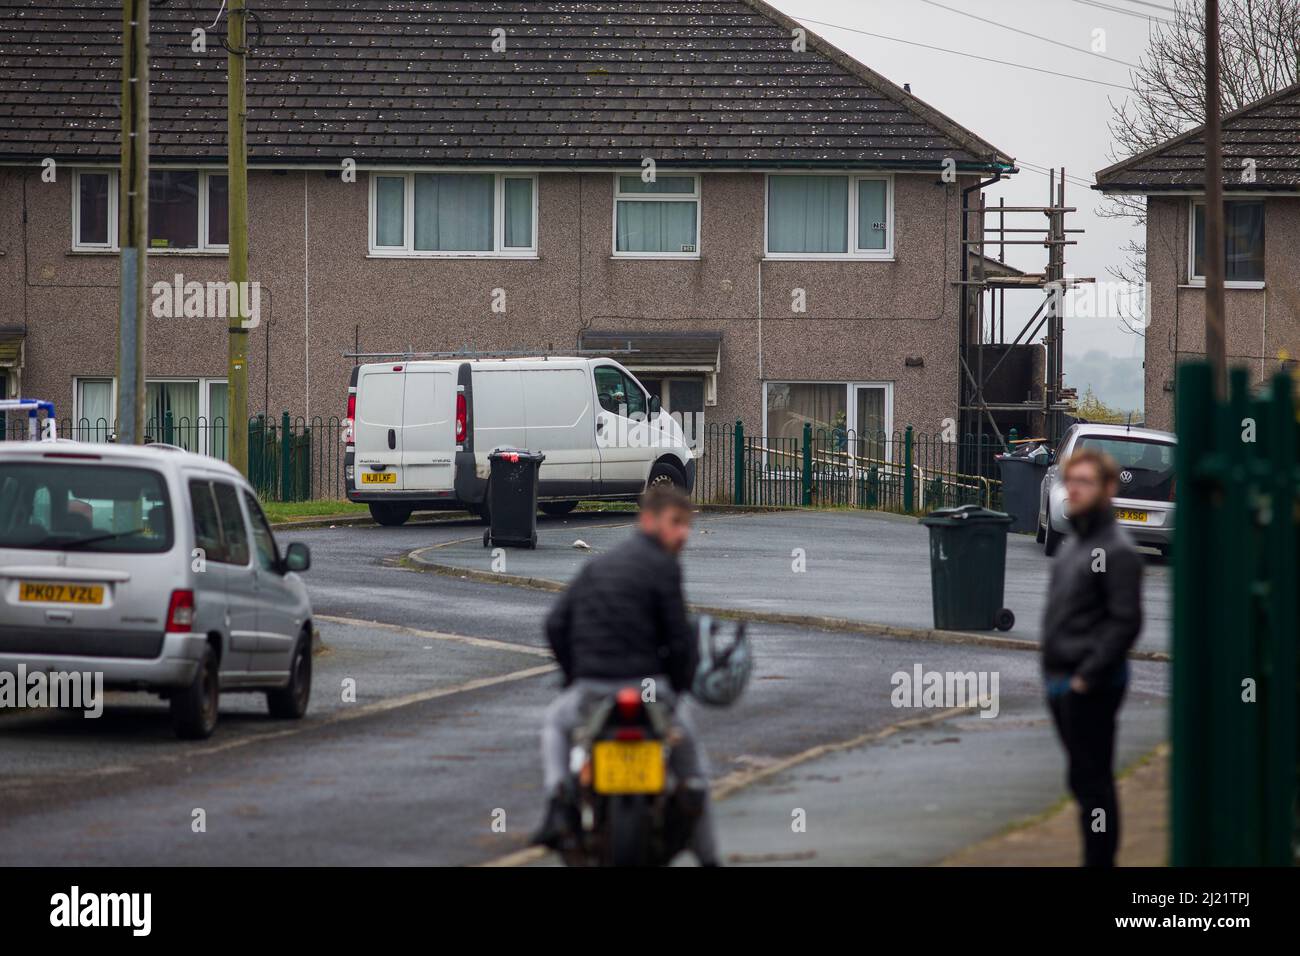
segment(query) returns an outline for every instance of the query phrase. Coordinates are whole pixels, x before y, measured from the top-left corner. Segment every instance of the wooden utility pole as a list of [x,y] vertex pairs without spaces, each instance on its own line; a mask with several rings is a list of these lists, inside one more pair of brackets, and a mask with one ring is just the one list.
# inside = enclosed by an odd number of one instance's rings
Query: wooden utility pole
[[1218,0],[1206,0],[1205,27],[1206,101],[1205,148],[1205,185],[1206,189],[1205,254],[1206,297],[1205,306],[1205,350],[1216,395],[1222,400],[1227,391],[1226,364],[1224,275],[1225,271],[1224,205],[1223,200],[1220,95],[1219,17]]
[[148,109],[149,45],[149,0],[124,0],[122,25],[121,136],[118,231],[120,250],[120,300],[117,365],[116,440],[121,443],[138,444],[144,443],[146,310],[148,231],[148,185],[149,113]]
[[[227,49],[228,53],[228,172],[229,280],[241,291],[248,280],[248,222],[246,132],[246,17],[245,0],[230,0],[228,7]],[[228,397],[227,422],[229,463],[244,474],[248,474],[248,332],[245,322],[249,317],[243,313],[243,303],[252,300],[250,295],[237,294],[234,300],[241,303],[228,323]]]

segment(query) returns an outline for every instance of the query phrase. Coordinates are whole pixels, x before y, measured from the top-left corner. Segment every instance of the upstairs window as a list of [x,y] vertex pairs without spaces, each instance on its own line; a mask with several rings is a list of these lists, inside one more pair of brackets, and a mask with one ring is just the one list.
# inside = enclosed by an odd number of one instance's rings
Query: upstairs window
[[[153,169],[149,175],[149,251],[226,251],[228,244],[227,178],[225,174],[197,170]],[[118,173],[114,170],[81,170],[74,175],[73,221],[73,248],[79,250],[115,250],[119,248],[117,231],[118,209]]]
[[615,176],[615,256],[662,258],[698,258],[700,192],[699,177],[694,175],[659,175],[654,182],[644,182],[639,174]]
[[767,256],[776,258],[890,258],[892,254],[892,178],[884,176],[818,175],[780,175],[768,176],[767,201]]
[[371,200],[370,251],[377,255],[434,256],[531,256],[536,254],[536,180],[534,176],[491,173],[377,173],[371,176]]
[[[1263,200],[1235,200],[1224,202],[1225,266],[1225,282],[1260,283],[1264,281],[1265,228]],[[1203,201],[1193,202],[1193,230],[1191,274],[1192,281],[1205,281],[1205,223],[1206,207]]]

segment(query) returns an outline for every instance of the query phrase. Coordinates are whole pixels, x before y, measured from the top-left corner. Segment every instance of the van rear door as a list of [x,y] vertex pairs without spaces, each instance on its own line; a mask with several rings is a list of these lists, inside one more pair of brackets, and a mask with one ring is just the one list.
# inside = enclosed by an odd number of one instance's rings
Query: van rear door
[[354,446],[355,486],[360,493],[402,490],[401,461],[402,417],[404,406],[405,373],[403,365],[372,364],[360,367],[357,384],[357,398],[354,423]]
[[454,481],[456,386],[455,366],[416,362],[406,366],[402,422],[399,440],[401,451],[401,487],[406,491],[429,491],[439,494],[451,493]]

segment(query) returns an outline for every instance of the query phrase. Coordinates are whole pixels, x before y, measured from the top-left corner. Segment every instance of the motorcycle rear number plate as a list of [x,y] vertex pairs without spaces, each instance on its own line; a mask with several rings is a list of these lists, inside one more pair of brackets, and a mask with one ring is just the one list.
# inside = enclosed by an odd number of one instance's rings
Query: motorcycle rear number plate
[[364,484],[391,484],[396,483],[396,474],[393,472],[363,472],[361,477]]
[[1144,511],[1130,510],[1121,509],[1116,511],[1116,517],[1121,520],[1125,520],[1145,523],[1148,519],[1148,513]]
[[649,794],[663,792],[665,785],[665,764],[662,744],[657,741],[596,741],[593,747],[594,791],[601,794]]

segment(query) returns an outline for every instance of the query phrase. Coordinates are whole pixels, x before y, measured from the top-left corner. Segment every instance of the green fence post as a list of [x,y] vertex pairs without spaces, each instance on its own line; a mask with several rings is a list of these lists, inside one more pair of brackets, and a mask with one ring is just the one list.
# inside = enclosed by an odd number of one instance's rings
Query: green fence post
[[282,414],[280,444],[280,500],[285,502],[292,501],[293,479],[293,445],[289,413],[286,409]]
[[741,420],[737,420],[734,429],[733,465],[734,469],[733,484],[733,504],[738,505],[744,505],[746,498],[745,492],[746,468],[744,426]]
[[1174,618],[1171,711],[1170,863],[1175,866],[1206,865],[1212,861],[1207,819],[1214,805],[1210,790],[1215,759],[1211,751],[1210,678],[1210,639],[1207,618],[1210,588],[1211,511],[1214,489],[1202,471],[1214,451],[1214,405],[1209,366],[1202,362],[1181,364],[1176,371],[1176,426],[1179,437],[1174,456],[1179,511],[1174,534]]
[[904,440],[904,473],[903,504],[904,512],[911,514],[914,510],[913,442],[914,438],[913,426],[909,425],[905,427]]
[[812,425],[805,421],[803,429],[802,468],[802,485],[801,502],[803,506],[811,506],[812,502]]
[[155,437],[154,441],[160,441],[167,444],[175,444],[174,437],[174,420],[172,411],[169,409],[164,412],[163,433],[161,437]]
[[1262,610],[1266,628],[1263,651],[1266,684],[1260,698],[1266,723],[1262,754],[1266,803],[1263,822],[1264,865],[1276,866],[1292,864],[1292,842],[1296,825],[1297,772],[1300,768],[1300,754],[1297,750],[1297,661],[1296,636],[1299,620],[1295,579],[1297,552],[1297,529],[1295,508],[1300,485],[1297,456],[1297,434],[1292,381],[1284,371],[1273,377],[1267,423],[1258,423],[1259,439],[1270,458],[1265,465],[1262,482],[1268,522],[1263,527],[1261,550],[1268,579]]

